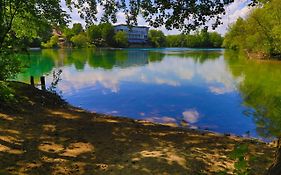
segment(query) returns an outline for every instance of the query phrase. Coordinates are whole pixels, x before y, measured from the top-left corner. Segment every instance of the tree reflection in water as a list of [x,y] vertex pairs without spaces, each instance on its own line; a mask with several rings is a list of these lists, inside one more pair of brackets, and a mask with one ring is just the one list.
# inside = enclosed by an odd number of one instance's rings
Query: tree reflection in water
[[281,135],[281,77],[280,79],[281,71],[281,62],[276,61],[272,61],[250,60],[246,59],[244,55],[233,51],[225,51],[225,59],[233,75],[237,77],[241,75],[244,79],[242,83],[238,87],[243,99],[243,105],[247,106],[248,110],[244,112],[250,116],[252,116],[255,121],[259,135],[265,138],[280,137]]

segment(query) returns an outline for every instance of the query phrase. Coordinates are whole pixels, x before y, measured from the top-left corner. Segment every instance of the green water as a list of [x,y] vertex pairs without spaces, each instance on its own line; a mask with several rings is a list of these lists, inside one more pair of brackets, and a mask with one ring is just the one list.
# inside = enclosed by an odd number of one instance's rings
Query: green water
[[20,56],[28,67],[23,74],[18,75],[18,79],[25,82],[29,82],[29,77],[33,75],[38,83],[40,76],[45,75],[48,87],[56,79],[60,79],[52,90],[58,93],[71,104],[92,111],[119,116],[124,116],[136,119],[143,119],[155,122],[166,123],[173,123],[179,126],[204,129],[222,133],[228,133],[265,139],[280,136],[281,132],[281,63],[276,61],[264,61],[248,60],[241,54],[232,51],[201,49],[171,48],[167,49],[138,49],[116,50],[95,50],[91,49],[69,50],[47,50],[31,51],[29,56],[25,55]]

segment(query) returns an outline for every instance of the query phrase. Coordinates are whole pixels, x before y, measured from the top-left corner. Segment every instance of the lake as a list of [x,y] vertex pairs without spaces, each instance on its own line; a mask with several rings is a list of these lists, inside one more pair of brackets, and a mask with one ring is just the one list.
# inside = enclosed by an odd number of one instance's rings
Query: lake
[[18,75],[17,79],[28,83],[30,75],[34,76],[38,84],[40,76],[45,75],[47,84],[50,90],[57,92],[64,99],[72,105],[94,112],[145,120],[161,123],[167,123],[190,128],[195,128],[223,133],[228,133],[267,140],[280,135],[281,131],[281,63],[276,61],[260,61],[246,59],[243,55],[236,52],[218,49],[165,48],[167,49],[129,49],[119,50],[87,49],[59,50],[44,50],[30,51],[30,55],[21,55],[20,57],[28,67],[25,72]]

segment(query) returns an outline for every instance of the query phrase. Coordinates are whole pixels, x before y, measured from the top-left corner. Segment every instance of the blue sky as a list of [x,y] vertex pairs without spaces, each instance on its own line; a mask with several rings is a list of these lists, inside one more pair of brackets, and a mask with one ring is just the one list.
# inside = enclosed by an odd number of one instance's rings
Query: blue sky
[[[226,15],[224,15],[222,19],[223,25],[221,25],[215,30],[219,33],[224,35],[226,32],[229,25],[236,21],[237,18],[240,17],[245,18],[250,11],[250,9],[247,5],[249,1],[250,0],[235,0],[234,3],[233,3],[226,7]],[[64,0],[62,0],[62,5],[65,10],[71,15],[72,19],[72,20],[70,24],[71,27],[73,23],[81,23],[85,26],[85,22],[79,16],[76,9],[72,11],[74,12],[70,12],[65,6],[65,4]],[[156,28],[163,31],[166,35],[174,34],[178,34],[181,32],[175,29],[173,30],[166,30],[165,27],[159,27],[161,28]],[[118,20],[116,24],[120,24],[125,23],[125,16],[122,12],[118,12],[117,17]],[[148,25],[145,21],[140,15],[138,18],[138,24],[148,26]],[[102,15],[103,11],[101,6],[98,6],[98,12],[97,16],[99,19]]]

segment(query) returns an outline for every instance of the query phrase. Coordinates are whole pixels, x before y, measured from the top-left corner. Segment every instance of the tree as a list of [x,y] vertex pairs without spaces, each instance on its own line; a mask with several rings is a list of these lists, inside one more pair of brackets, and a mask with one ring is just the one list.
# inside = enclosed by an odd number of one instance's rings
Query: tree
[[197,33],[193,35],[187,35],[186,43],[186,47],[189,47],[194,48],[199,47],[201,46],[201,42],[199,38],[198,33]]
[[210,36],[207,30],[208,29],[204,29],[200,31],[202,32],[199,33],[199,37],[201,45],[200,47],[206,47],[204,48],[210,47],[211,43],[210,45]]
[[227,48],[236,49],[234,50],[241,48],[243,44],[245,41],[245,37],[243,36],[246,32],[245,26],[245,22],[244,19],[240,18],[238,18],[236,22],[236,23],[231,26],[226,34],[223,42],[223,46]]
[[208,35],[210,36],[209,40],[210,38],[211,47],[218,48],[220,48],[222,45],[223,41],[223,37],[219,34],[216,32],[212,32]]
[[86,47],[88,44],[88,39],[85,33],[81,33],[77,35],[76,35],[71,38],[71,42],[73,42],[74,46],[79,47]]
[[279,0],[272,0],[253,10],[251,14],[244,20],[240,18],[230,28],[228,32],[225,37],[224,44],[225,47],[230,48],[245,50],[251,55],[253,52],[255,56],[264,57],[278,56],[281,57],[281,43],[280,32],[281,22],[280,18],[281,6]]
[[164,47],[166,43],[166,38],[163,32],[158,30],[150,30],[148,34],[148,36],[149,40],[153,47]]
[[116,44],[117,47],[127,47],[128,45],[128,37],[126,32],[122,31],[118,31],[114,36],[114,40]]
[[170,35],[166,36],[166,46],[169,47],[177,47],[176,44],[177,39],[177,35]]
[[59,1],[55,0],[36,0],[32,1],[18,0],[0,0],[0,22],[1,20],[0,27],[0,48],[3,48],[5,43],[5,45],[9,44],[9,40],[13,35],[20,36],[20,33],[25,32],[24,34],[30,37],[34,37],[40,29],[41,24],[51,23],[56,24],[65,24],[68,16],[62,9],[59,3]]
[[114,41],[113,36],[114,38],[114,29],[111,23],[101,23],[98,25],[92,25],[87,28],[87,34],[91,43],[92,43],[97,46],[113,46]]
[[81,24],[82,23],[74,23],[72,29],[71,30],[74,35],[77,35],[81,33],[82,31],[83,33],[83,28]]
[[102,38],[105,42],[107,45],[111,46],[113,42],[114,30],[114,29],[111,23],[102,23],[98,26],[100,26],[102,33],[101,31]]
[[[8,78],[13,78],[19,72],[20,72],[22,66],[20,61],[17,56],[14,55],[5,51],[1,51],[0,54],[0,81],[5,80]],[[0,92],[0,97],[1,95],[1,90]]]
[[99,25],[91,25],[91,26],[87,28],[87,35],[90,41],[90,43],[92,43],[97,46],[101,46],[102,44],[102,33],[101,29]]
[[[220,14],[225,13],[224,5],[230,4],[234,0],[226,0],[222,1],[214,0],[197,1],[191,0],[171,0],[157,1],[153,2],[149,0],[133,1],[127,3],[122,0],[118,0],[114,1],[110,0],[103,1],[93,0],[85,0],[81,1],[71,0],[66,0],[66,5],[71,9],[74,7],[78,9],[80,16],[86,20],[87,24],[91,24],[97,19],[96,15],[98,11],[97,10],[98,4],[102,7],[104,12],[101,18],[101,22],[117,21],[116,15],[119,10],[125,12],[128,24],[137,24],[137,16],[140,14],[149,22],[151,26],[156,27],[163,25],[168,29],[175,28],[182,30],[189,31],[205,25],[211,19],[215,19],[214,27],[220,24]],[[62,8],[59,0],[35,0],[31,1],[21,0],[1,0],[0,3],[1,8],[0,13],[0,19],[1,23],[0,40],[0,47],[1,47],[12,27],[16,18],[27,19],[30,21],[47,21],[56,24],[65,24],[69,17]]]
[[200,32],[196,32],[196,33],[192,35],[188,34],[189,35],[184,34],[176,35],[171,35],[166,37],[166,46],[171,47],[188,47],[192,48],[199,47],[213,47],[217,48],[221,47],[223,41],[223,37],[219,34],[215,32],[211,32],[211,33],[206,31],[202,31]]
[[41,47],[48,48],[53,48],[58,47],[59,37],[57,35],[53,35],[48,42],[40,44],[43,46]]
[[1,54],[0,55],[1,69],[4,75],[1,75],[0,79],[4,80],[13,76],[20,71],[20,64],[17,63],[18,61],[14,53],[18,51],[22,51],[26,50],[26,42],[21,41],[28,41],[40,37],[41,31],[46,29],[46,25],[47,27],[50,23],[57,24],[64,24],[67,22],[66,19],[68,15],[63,11],[58,1],[56,0],[36,0],[32,1],[18,0],[0,0],[0,50]]

